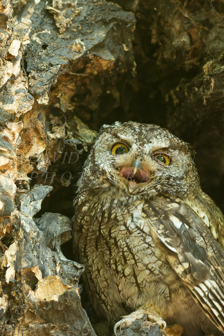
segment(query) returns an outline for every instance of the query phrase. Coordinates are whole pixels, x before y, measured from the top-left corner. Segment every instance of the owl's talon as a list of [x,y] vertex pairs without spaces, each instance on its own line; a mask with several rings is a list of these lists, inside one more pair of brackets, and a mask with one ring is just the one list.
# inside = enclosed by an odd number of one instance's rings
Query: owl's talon
[[163,332],[165,330],[167,325],[165,321],[161,319],[162,320],[161,323],[156,322],[158,323],[157,324],[161,325],[160,326],[160,328]]
[[141,318],[146,314],[149,320],[153,323],[157,323],[162,331],[165,330],[166,326],[167,326],[165,321],[159,316],[158,315],[151,312],[148,310],[140,309],[136,311],[130,314],[131,315],[124,316],[124,318],[116,323],[114,326],[114,332],[115,336],[117,336],[117,330],[119,327],[119,331],[120,331],[126,327],[129,327],[134,321],[139,319]]

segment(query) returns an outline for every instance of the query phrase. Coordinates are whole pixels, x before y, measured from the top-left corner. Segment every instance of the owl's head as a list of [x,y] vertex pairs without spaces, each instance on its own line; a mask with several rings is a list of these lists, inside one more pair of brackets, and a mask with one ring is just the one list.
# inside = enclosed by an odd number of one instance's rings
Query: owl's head
[[98,137],[86,162],[82,176],[78,184],[81,189],[92,189],[97,191],[110,190],[121,191],[131,195],[137,195],[151,198],[160,195],[167,195],[172,196],[185,197],[198,191],[200,187],[198,175],[192,157],[192,152],[188,144],[182,141],[173,135],[167,130],[155,125],[149,124],[142,124],[130,121],[125,123],[115,122],[112,126],[106,125],[102,126]]

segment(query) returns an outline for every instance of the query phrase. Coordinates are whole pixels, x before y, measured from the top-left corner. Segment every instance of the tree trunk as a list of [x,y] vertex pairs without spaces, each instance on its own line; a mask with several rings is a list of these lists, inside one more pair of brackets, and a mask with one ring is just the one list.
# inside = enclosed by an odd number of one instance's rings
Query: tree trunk
[[[224,155],[223,143],[224,65],[223,50],[224,46],[223,31],[224,5],[222,1],[118,0],[111,2],[96,0],[30,0],[1,0],[0,5],[0,168],[0,222],[0,255],[1,261],[0,284],[0,334],[5,336],[96,335],[87,315],[81,304],[79,279],[85,268],[73,260],[71,249],[71,218],[73,214],[72,200],[75,196],[77,182],[85,159],[101,125],[105,123],[132,120],[148,123],[156,123],[168,128],[176,135],[192,144],[197,150],[196,161],[204,190],[224,209],[223,189],[224,185],[223,173]],[[162,331],[155,329],[145,332],[142,324],[122,331],[122,335],[160,335]],[[95,327],[98,335],[112,335],[111,330]],[[182,329],[178,328],[172,334],[181,335]],[[88,298],[85,303],[90,315],[94,315],[88,307]]]

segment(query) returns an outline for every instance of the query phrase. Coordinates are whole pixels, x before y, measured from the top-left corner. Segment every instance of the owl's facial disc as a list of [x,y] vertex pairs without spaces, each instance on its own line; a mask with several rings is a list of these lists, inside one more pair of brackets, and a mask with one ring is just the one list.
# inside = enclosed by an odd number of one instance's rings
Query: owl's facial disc
[[135,173],[135,171],[134,167],[123,167],[120,171],[120,175],[128,181],[130,187],[135,187],[137,184],[142,183],[147,183],[150,179],[149,173],[144,170],[140,168],[139,167]]

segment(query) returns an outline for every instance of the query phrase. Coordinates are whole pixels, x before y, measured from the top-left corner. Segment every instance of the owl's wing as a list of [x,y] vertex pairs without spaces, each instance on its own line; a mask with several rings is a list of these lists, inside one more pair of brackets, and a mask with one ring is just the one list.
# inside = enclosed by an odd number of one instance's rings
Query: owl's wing
[[196,197],[195,196],[196,202],[196,206],[198,209],[202,209],[203,213],[207,213],[206,224],[209,228],[211,231],[214,238],[218,241],[220,245],[224,248],[224,217],[221,211],[211,199],[209,196],[202,192]]
[[224,333],[224,253],[221,247],[214,238],[209,229],[203,221],[193,209],[189,205],[178,199],[173,199],[162,197],[144,204],[143,211],[150,222],[150,226],[155,236],[159,240],[166,250],[167,259],[173,269],[179,276],[183,282],[189,289],[196,302],[215,325]]

